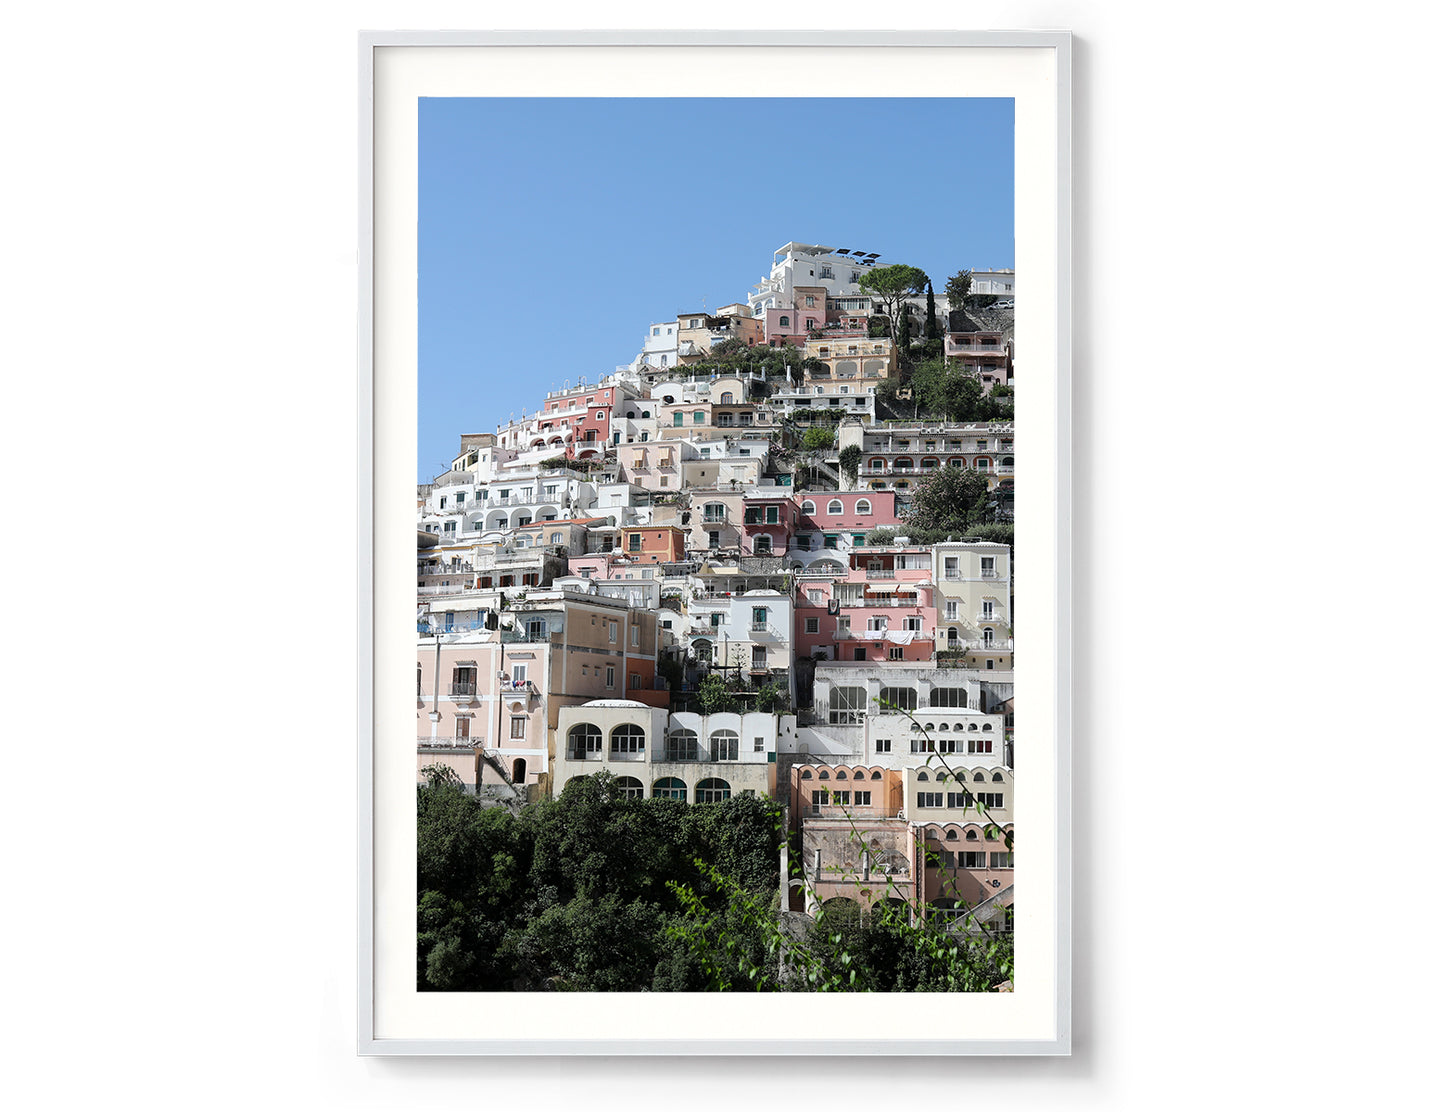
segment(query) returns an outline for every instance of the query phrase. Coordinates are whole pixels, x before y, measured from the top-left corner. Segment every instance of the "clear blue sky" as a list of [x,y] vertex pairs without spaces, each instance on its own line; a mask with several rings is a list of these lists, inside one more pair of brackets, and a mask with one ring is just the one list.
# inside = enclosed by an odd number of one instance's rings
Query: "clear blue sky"
[[790,240],[880,253],[879,264],[906,263],[926,270],[938,291],[957,270],[1013,266],[1013,101],[1004,99],[658,99],[423,99],[419,106],[419,481],[427,481],[450,464],[463,432],[492,432],[500,421],[538,408],[545,392],[585,374],[592,382],[638,354],[648,322],[742,300],[770,268],[774,249]]

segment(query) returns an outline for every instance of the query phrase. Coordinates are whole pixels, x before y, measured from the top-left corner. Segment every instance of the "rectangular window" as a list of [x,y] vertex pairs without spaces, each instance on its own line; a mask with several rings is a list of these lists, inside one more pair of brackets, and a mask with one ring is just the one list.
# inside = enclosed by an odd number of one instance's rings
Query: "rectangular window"
[[684,414],[679,411],[673,414],[673,423],[674,427],[681,427],[684,423]]
[[922,622],[921,617],[905,617],[904,628],[907,631],[921,632],[922,626]]
[[900,660],[904,659],[904,651],[902,647],[890,647],[888,659],[891,660]]
[[1002,809],[1004,806],[1004,797],[1002,793],[980,793],[977,797],[980,804],[987,809]]
[[864,546],[866,542],[866,538],[865,534],[860,533],[852,534],[852,544],[855,546]]
[[850,791],[834,791],[832,794],[832,803],[835,805],[850,805]]
[[990,853],[990,860],[989,867],[997,869],[1002,868],[1012,869],[1014,867],[1013,852],[994,852]]
[[609,643],[616,643],[617,639],[617,621],[608,621],[608,639]]
[[615,668],[612,666],[606,666],[605,686],[612,689],[615,685]]
[[515,716],[510,719],[511,725],[511,730],[510,737],[514,739],[520,739],[525,738],[526,732],[527,718],[524,716]]
[[964,792],[949,792],[947,795],[947,806],[950,808],[960,808],[970,806],[972,801],[968,793]]
[[512,667],[512,681],[514,687],[518,687],[525,686],[527,682],[527,668],[525,664],[514,664]]
[[812,805],[815,809],[827,805],[831,794],[825,790],[816,790],[812,792]]
[[805,618],[805,633],[815,634],[819,632],[819,619],[815,617]]
[[838,549],[839,534],[824,534],[824,549]]
[[967,868],[985,868],[986,854],[982,851],[966,851],[960,855],[962,867]]
[[641,677],[639,673],[629,673],[629,686],[633,689],[639,689],[641,686]]
[[710,548],[715,549],[720,546],[720,533],[717,531],[709,531],[708,535]]
[[854,802],[858,805],[871,805],[871,791],[858,791],[854,793]]
[[882,753],[886,753],[891,752],[891,739],[886,739],[880,738],[875,740],[875,752]]
[[642,538],[641,534],[629,534],[628,539],[628,548],[629,552],[640,552],[642,547]]
[[944,575],[946,579],[959,579],[959,560],[955,557],[946,557],[944,563]]
[[694,423],[697,424],[702,424],[705,420],[705,411],[694,411],[693,415]]
[[920,808],[926,808],[939,807],[943,806],[943,794],[935,792],[920,792],[917,793],[917,806]]
[[631,629],[631,647],[640,647],[640,627],[634,624]]
[[955,621],[958,617],[958,606],[957,601],[947,601],[945,607],[945,618],[949,621]]
[[754,752],[763,752],[765,749],[765,737],[754,737]]

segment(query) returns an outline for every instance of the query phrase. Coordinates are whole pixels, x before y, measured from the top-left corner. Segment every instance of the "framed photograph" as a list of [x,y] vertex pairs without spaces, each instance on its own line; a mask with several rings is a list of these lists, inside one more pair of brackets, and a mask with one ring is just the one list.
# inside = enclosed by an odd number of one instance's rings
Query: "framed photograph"
[[[394,33],[361,35],[359,1051],[373,1055],[1061,1055],[1070,1053],[1070,40],[1067,32],[746,32]],[[885,1013],[876,993],[907,994]]]

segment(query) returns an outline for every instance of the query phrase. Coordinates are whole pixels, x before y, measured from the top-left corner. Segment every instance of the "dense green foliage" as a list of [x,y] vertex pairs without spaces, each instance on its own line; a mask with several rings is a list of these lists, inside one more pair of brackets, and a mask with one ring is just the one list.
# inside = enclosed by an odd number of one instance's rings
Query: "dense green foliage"
[[803,442],[804,449],[810,451],[819,451],[832,447],[836,439],[835,429],[828,427],[816,426],[808,429],[804,435]]
[[958,309],[963,307],[971,289],[972,283],[972,270],[965,269],[960,271],[951,277],[946,284],[945,291],[951,309]]
[[856,483],[863,453],[861,448],[856,445],[849,445],[841,450],[839,456],[840,468],[848,485],[851,486]]
[[613,778],[602,774],[569,784],[558,800],[527,805],[518,815],[503,808],[482,808],[450,778],[438,777],[418,789],[418,987],[423,990],[482,991],[632,991],[701,989],[708,983],[696,957],[667,932],[684,909],[668,882],[703,892],[707,906],[722,905],[713,881],[696,864],[701,859],[743,891],[776,903],[780,811],[773,802],[747,795],[711,805],[622,797]]
[[960,467],[943,467],[923,474],[914,488],[910,513],[905,523],[906,533],[913,543],[934,544],[949,534],[959,538],[975,535],[977,527],[997,520],[995,501],[989,491],[986,473]]
[[925,338],[929,340],[936,340],[941,338],[942,333],[937,312],[934,290],[930,280],[927,286]]
[[986,396],[980,378],[941,358],[933,358],[920,363],[913,368],[909,383],[921,412],[959,422],[972,422],[1011,418],[1013,414],[1011,398],[992,394]]
[[896,264],[888,266],[875,268],[866,272],[858,282],[860,289],[872,294],[882,301],[891,327],[893,338],[897,340],[900,328],[900,312],[906,298],[921,294],[928,282],[928,275],[919,268],[903,264]]

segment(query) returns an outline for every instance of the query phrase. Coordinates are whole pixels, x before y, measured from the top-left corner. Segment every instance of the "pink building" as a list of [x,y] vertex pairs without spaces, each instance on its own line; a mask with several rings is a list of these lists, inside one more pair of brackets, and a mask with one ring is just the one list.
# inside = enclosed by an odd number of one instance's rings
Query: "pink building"
[[810,332],[822,331],[827,323],[827,290],[820,286],[796,286],[793,292],[793,305],[767,309],[763,323],[767,345],[776,347],[783,343],[801,346]]
[[846,575],[831,581],[832,606],[827,608],[833,619],[834,659],[871,662],[890,661],[930,661],[936,628],[930,549],[924,546],[862,546],[849,552],[850,567]]
[[836,560],[844,567],[850,550],[866,543],[866,534],[874,528],[900,525],[894,491],[859,490],[855,491],[810,491],[797,494],[794,499],[799,508],[789,557],[806,566],[824,558]]
[[797,506],[789,494],[780,492],[775,494],[756,493],[745,495],[742,500],[743,516],[741,536],[743,553],[757,555],[781,555],[786,551],[796,525]]

